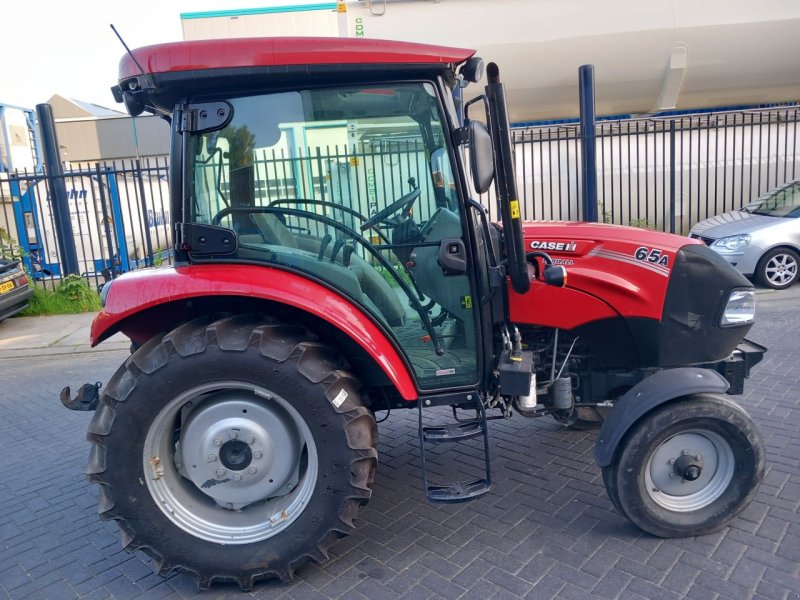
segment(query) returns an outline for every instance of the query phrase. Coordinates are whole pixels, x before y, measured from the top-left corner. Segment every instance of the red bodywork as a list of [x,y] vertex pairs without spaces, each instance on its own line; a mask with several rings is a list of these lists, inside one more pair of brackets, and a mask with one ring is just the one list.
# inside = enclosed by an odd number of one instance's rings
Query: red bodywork
[[[133,54],[146,72],[153,74],[192,70],[303,65],[372,64],[379,65],[396,64],[411,65],[460,64],[475,54],[474,50],[394,41],[338,38],[296,38],[252,38],[207,40],[161,44],[135,49]],[[140,75],[141,71],[128,54],[120,62],[119,81]]]
[[669,278],[677,251],[683,246],[702,242],[679,236],[647,230],[610,225],[578,222],[526,222],[523,227],[526,253],[541,250],[551,256],[556,264],[564,265],[569,273],[566,288],[548,286],[539,281],[534,281],[529,292],[521,295],[509,290],[510,321],[569,329],[597,320],[616,317],[661,319]]
[[142,344],[163,329],[163,324],[156,319],[136,319],[137,315],[148,309],[178,301],[207,296],[226,296],[258,298],[291,306],[323,319],[340,330],[361,346],[378,364],[405,400],[416,400],[418,394],[403,360],[378,327],[354,305],[338,294],[303,277],[273,268],[227,264],[160,268],[131,272],[114,281],[103,309],[93,322],[91,330],[91,345],[96,345],[117,331],[121,331],[135,342]]

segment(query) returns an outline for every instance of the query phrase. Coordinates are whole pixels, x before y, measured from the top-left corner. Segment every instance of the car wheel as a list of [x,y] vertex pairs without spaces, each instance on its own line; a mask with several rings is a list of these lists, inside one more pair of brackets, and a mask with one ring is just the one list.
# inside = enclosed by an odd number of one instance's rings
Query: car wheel
[[798,267],[800,259],[795,251],[787,248],[776,248],[766,253],[760,260],[756,268],[755,276],[757,281],[762,285],[774,289],[784,289],[789,287],[797,281],[798,277]]

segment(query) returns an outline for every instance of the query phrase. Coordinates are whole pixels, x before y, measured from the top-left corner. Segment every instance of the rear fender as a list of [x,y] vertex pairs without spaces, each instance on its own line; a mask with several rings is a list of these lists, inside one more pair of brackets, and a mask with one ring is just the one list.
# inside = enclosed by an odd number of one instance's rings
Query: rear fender
[[[255,298],[285,305],[323,320],[340,331],[363,349],[383,371],[405,400],[417,400],[418,393],[405,362],[391,341],[371,318],[358,307],[333,290],[299,275],[269,267],[228,264],[224,265],[198,265],[173,268],[147,269],[129,273],[112,282],[107,294],[104,307],[92,324],[90,338],[93,347],[120,330],[126,333],[126,325],[131,328],[134,323],[151,320],[143,315],[144,311],[164,315],[172,313],[193,299],[213,297]],[[148,323],[150,331],[160,331],[171,324],[172,320],[164,323]]]
[[686,367],[659,371],[637,384],[616,401],[613,409],[601,428],[595,447],[595,459],[599,467],[606,467],[611,464],[617,447],[631,426],[648,412],[665,403],[684,396],[697,393],[725,393],[729,387],[728,381],[715,371],[708,369]]

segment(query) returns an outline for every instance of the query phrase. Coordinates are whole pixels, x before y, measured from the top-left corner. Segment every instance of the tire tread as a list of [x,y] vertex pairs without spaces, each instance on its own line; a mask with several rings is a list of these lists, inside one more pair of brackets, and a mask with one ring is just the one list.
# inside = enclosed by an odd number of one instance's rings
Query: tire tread
[[[190,575],[202,591],[217,582],[235,581],[243,591],[251,591],[256,581],[273,577],[289,583],[296,569],[309,560],[320,562],[326,560],[331,545],[354,529],[354,520],[359,508],[370,499],[378,459],[377,444],[377,427],[373,414],[360,403],[359,383],[352,374],[340,368],[345,365],[334,349],[319,343],[311,332],[300,326],[270,320],[260,315],[237,315],[216,320],[206,317],[185,323],[165,335],[156,337],[145,344],[118,370],[106,387],[88,429],[87,438],[92,444],[86,475],[90,481],[99,484],[99,510],[101,518],[116,520],[121,532],[122,546],[129,551],[142,550],[153,560],[154,570],[164,577],[177,570]],[[340,527],[335,526],[309,547],[306,553],[284,564],[275,564],[268,569],[251,571],[235,576],[228,574],[199,574],[187,565],[170,563],[154,549],[138,542],[136,534],[123,517],[117,513],[110,484],[106,480],[106,451],[103,440],[112,433],[116,414],[115,405],[126,400],[134,390],[138,379],[144,375],[151,375],[168,364],[172,356],[186,357],[205,352],[212,344],[224,351],[241,352],[252,346],[257,347],[261,355],[276,362],[292,361],[299,374],[311,383],[324,385],[326,395],[334,410],[345,417],[345,433],[352,456],[350,468],[350,490],[339,514]],[[343,389],[348,398],[337,408],[332,402]]]

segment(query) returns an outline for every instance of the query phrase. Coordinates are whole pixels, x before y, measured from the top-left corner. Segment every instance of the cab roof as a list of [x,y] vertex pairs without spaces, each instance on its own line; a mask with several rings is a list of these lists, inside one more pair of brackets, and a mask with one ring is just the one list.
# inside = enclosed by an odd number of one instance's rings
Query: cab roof
[[[263,67],[282,67],[308,65],[398,65],[435,66],[458,65],[473,56],[474,50],[396,41],[366,39],[306,37],[286,37],[282,38],[249,38],[208,40],[168,43],[144,47],[131,51],[147,74],[175,73],[185,71]],[[120,62],[119,82],[142,74],[130,55],[125,54]]]

